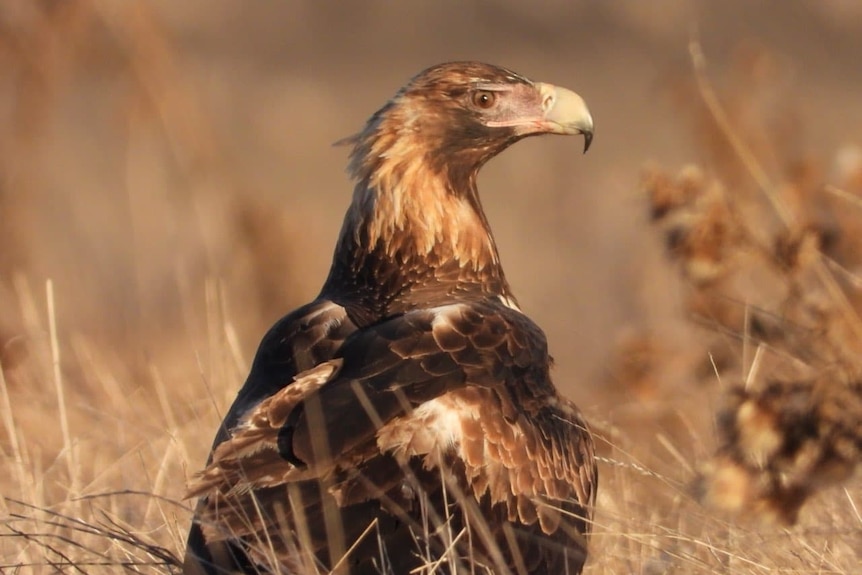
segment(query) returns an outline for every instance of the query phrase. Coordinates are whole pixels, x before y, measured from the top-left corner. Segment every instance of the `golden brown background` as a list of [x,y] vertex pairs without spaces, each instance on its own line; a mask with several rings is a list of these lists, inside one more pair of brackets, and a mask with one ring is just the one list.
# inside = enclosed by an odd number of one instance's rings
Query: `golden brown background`
[[[92,559],[94,548],[113,558],[122,545],[68,527],[34,523],[47,517],[21,503],[123,528],[179,554],[190,506],[117,491],[132,489],[179,500],[187,476],[203,464],[216,425],[242,382],[260,337],[279,316],[317,295],[352,188],[345,174],[346,150],[330,144],[353,132],[413,74],[437,62],[460,59],[485,60],[578,91],[589,104],[597,127],[592,149],[582,157],[580,140],[546,137],[521,142],[492,162],[480,176],[480,189],[508,276],[524,310],[546,330],[557,363],[556,382],[634,460],[605,462],[592,573],[771,572],[777,565],[791,572],[851,573],[862,552],[851,534],[862,527],[843,494],[803,532],[768,531],[712,522],[707,511],[681,503],[691,471],[678,464],[708,454],[713,444],[708,411],[717,389],[687,385],[688,369],[704,359],[679,303],[679,279],[663,255],[638,179],[646,163],[675,167],[694,161],[710,169],[709,135],[700,134],[688,43],[698,38],[708,59],[708,73],[722,95],[755,103],[739,112],[764,114],[763,124],[780,123],[784,153],[819,161],[825,178],[862,138],[862,2],[845,1],[480,1],[354,2],[185,0],[1,1],[0,6],[0,360],[3,376],[1,455],[8,477],[0,481],[7,534],[45,532],[83,538],[88,551],[72,545],[66,555]],[[619,353],[647,334],[667,352],[660,382],[636,389],[620,380]],[[59,559],[41,540],[18,535],[0,540],[0,562],[7,567]],[[665,473],[657,482],[642,462]],[[845,542],[827,550],[823,536]],[[45,292],[52,281],[53,313]]]

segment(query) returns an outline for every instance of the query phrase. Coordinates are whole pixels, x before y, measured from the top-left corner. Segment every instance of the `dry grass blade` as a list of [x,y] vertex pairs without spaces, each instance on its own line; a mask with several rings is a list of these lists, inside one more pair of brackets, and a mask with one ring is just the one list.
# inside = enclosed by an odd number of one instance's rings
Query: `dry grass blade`
[[75,447],[72,441],[67,410],[66,395],[64,391],[60,355],[60,347],[58,342],[53,282],[49,279],[46,283],[46,290],[50,337],[53,374],[58,405],[61,429],[65,448],[71,492],[76,496],[79,490],[78,466],[76,460]]
[[[120,567],[137,573],[139,567],[151,567],[160,572],[172,572],[181,568],[181,560],[170,550],[160,545],[147,541],[142,535],[130,531],[102,512],[104,522],[99,523],[81,520],[76,517],[9,498],[7,502],[31,511],[30,515],[15,512],[9,513],[8,518],[2,521],[2,526],[9,531],[9,535],[34,543],[53,555],[60,557],[60,561],[48,560],[48,565],[58,570],[70,569],[84,573],[88,572],[81,567]],[[132,559],[119,559],[105,558],[106,547],[121,550]],[[38,526],[54,527],[59,531],[39,531]],[[50,542],[54,540],[65,544],[62,549]],[[16,528],[16,524],[33,525],[35,529],[28,527]],[[145,558],[136,558],[141,552]]]

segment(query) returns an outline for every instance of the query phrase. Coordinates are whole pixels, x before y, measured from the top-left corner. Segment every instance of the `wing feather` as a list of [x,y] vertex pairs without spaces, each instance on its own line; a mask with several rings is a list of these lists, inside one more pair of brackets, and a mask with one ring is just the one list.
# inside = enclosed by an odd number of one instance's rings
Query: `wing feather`
[[[512,522],[537,529],[546,534],[587,533],[596,483],[590,438],[576,408],[558,398],[549,378],[549,359],[543,333],[521,313],[494,303],[482,302],[411,312],[355,331],[347,337],[336,356],[298,374],[291,382],[241,416],[229,439],[216,448],[211,464],[189,484],[189,496],[206,495],[204,520],[216,518],[247,535],[266,530],[267,520],[247,520],[254,505],[251,497],[283,485],[318,480],[343,508],[378,497],[382,505],[399,500],[392,512],[398,517],[414,505],[397,495],[403,472],[413,459],[423,460],[422,468],[451,470],[455,460],[465,482],[462,489]],[[327,443],[326,457],[315,451],[314,441],[323,437]],[[219,538],[218,531],[207,530],[208,537]],[[421,485],[423,491],[434,490],[433,485]]]
[[192,479],[187,488],[186,498],[198,497],[211,492],[224,493],[241,493],[257,487],[268,487],[286,482],[284,475],[296,467],[280,459],[272,457],[272,453],[278,453],[278,435],[292,410],[302,401],[334,377],[340,368],[342,360],[332,360],[318,365],[294,378],[293,382],[274,395],[264,400],[246,416],[228,439],[217,446],[206,469]]

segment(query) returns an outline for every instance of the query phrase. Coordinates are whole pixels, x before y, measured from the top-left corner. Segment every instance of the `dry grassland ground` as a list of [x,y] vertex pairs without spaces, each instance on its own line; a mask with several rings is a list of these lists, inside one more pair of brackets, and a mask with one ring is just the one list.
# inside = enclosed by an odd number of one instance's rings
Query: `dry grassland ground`
[[862,104],[862,10],[857,2],[515,2],[284,2],[71,0],[64,2],[4,0],[0,10],[0,572],[16,573],[175,572],[191,515],[191,503],[181,500],[187,477],[203,465],[214,430],[246,373],[259,337],[278,316],[316,295],[349,194],[344,151],[329,144],[350,133],[406,79],[427,65],[450,59],[482,59],[578,90],[589,101],[598,129],[592,151],[581,158],[577,142],[548,138],[524,141],[488,166],[479,182],[508,274],[525,310],[546,329],[557,363],[557,384],[584,408],[599,438],[601,484],[588,573],[851,574],[862,564],[862,484],[852,475],[862,447],[862,267]]

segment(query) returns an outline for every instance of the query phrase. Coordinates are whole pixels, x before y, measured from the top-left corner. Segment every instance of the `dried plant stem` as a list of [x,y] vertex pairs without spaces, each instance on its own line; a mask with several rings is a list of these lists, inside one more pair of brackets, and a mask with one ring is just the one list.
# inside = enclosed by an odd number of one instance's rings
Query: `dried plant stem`
[[59,341],[57,333],[57,327],[53,281],[49,278],[46,282],[46,292],[53,373],[53,377],[58,404],[62,436],[66,453],[66,459],[70,481],[70,491],[73,497],[79,495],[80,480],[79,482],[77,459],[71,436],[62,374]]
[[[3,419],[11,446],[20,488],[22,491],[29,490],[26,470],[18,434],[14,419],[11,400],[9,394],[7,384],[3,370],[2,364],[0,364],[0,394],[3,400]],[[33,495],[30,492],[26,495]]]
[[778,193],[775,187],[753,152],[741,137],[736,132],[706,75],[706,59],[701,46],[697,40],[692,40],[689,45],[689,50],[693,65],[699,93],[722,134],[726,137],[730,145],[774,208],[783,224],[789,227],[793,224],[792,214]]
[[846,201],[853,206],[862,210],[862,198],[841,188],[833,185],[824,185],[824,191]]
[[350,555],[358,546],[373,530],[377,528],[378,523],[378,519],[374,518],[356,540],[351,545],[347,550],[335,564],[332,568],[331,572],[336,572],[343,566]]

